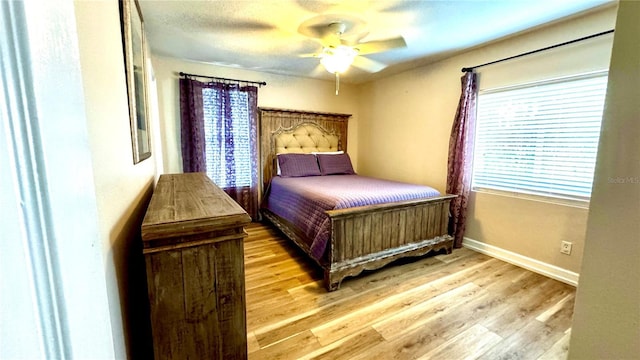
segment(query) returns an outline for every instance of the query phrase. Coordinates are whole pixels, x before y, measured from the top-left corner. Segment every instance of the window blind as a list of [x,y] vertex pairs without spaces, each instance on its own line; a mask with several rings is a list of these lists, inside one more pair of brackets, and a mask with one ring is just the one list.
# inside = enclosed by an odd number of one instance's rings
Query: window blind
[[479,93],[472,187],[549,196],[553,196],[586,200],[590,198],[607,82],[607,72],[592,74]]

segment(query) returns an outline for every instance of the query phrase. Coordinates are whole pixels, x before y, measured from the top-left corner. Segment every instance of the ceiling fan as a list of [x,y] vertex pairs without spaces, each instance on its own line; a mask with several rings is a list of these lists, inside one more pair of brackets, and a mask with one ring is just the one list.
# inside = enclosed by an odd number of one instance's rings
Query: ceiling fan
[[303,57],[311,57],[320,58],[321,65],[329,72],[336,75],[336,95],[338,94],[340,74],[345,72],[349,67],[353,66],[368,72],[378,72],[385,68],[386,64],[361,56],[406,47],[406,43],[402,35],[386,39],[361,42],[368,34],[365,22],[357,17],[346,15],[320,15],[303,22],[298,29],[299,33],[319,41],[323,48],[318,53],[301,55]]

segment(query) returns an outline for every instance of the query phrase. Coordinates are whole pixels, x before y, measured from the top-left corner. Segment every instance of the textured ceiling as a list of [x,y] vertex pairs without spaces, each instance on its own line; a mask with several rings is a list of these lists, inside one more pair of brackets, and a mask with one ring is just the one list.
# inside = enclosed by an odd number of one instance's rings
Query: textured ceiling
[[388,65],[384,70],[373,74],[351,67],[340,79],[345,82],[360,83],[445,57],[472,47],[487,43],[524,30],[601,6],[612,0],[469,0],[413,1],[387,0],[316,1],[292,0],[265,1],[245,0],[175,1],[139,0],[152,53],[181,59],[280,74],[328,79],[333,76],[322,69],[317,58],[298,56],[302,54],[316,53],[321,50],[320,42],[301,34],[298,30],[300,24],[322,14],[329,19],[359,19],[364,24],[357,28],[357,33],[368,33],[362,41],[383,39],[400,35],[406,40],[407,47],[365,56]]

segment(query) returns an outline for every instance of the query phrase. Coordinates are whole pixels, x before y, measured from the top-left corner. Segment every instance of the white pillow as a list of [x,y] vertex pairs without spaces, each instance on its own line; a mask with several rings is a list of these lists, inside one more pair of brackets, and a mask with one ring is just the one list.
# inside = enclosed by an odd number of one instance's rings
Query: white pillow
[[281,175],[281,171],[278,157],[279,154],[276,154],[276,161],[277,171],[276,175],[279,176]]
[[311,152],[311,154],[316,155],[320,154],[327,155],[333,155],[342,154],[345,152],[343,151],[330,151],[326,152]]

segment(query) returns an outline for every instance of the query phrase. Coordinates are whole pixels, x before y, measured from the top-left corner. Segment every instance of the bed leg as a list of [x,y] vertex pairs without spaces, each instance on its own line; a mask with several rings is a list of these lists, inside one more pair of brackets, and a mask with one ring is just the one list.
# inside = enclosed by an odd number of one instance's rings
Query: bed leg
[[325,270],[324,273],[324,283],[326,288],[328,292],[334,291],[339,289],[341,284],[341,279],[335,279],[335,276],[331,274],[330,270]]

